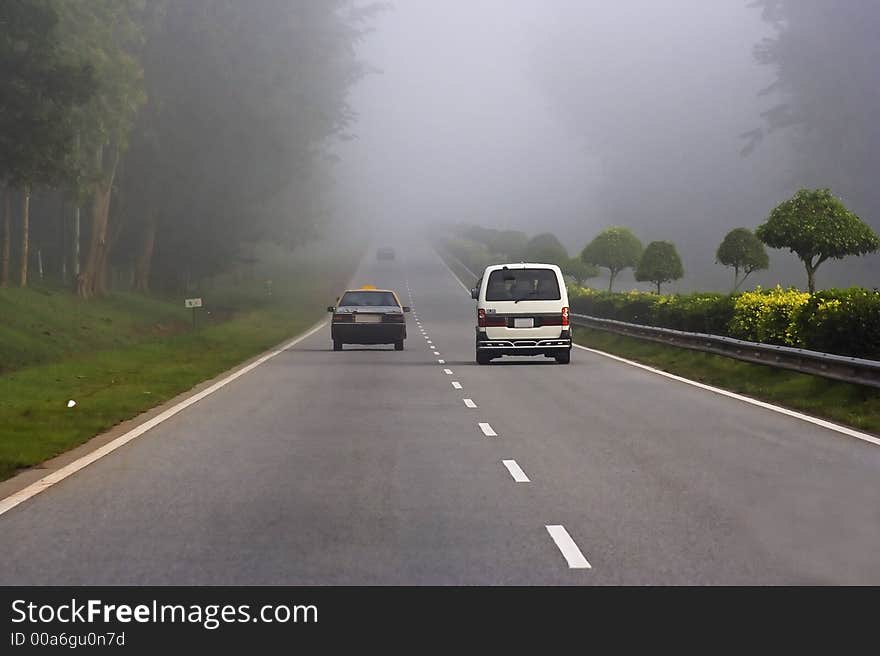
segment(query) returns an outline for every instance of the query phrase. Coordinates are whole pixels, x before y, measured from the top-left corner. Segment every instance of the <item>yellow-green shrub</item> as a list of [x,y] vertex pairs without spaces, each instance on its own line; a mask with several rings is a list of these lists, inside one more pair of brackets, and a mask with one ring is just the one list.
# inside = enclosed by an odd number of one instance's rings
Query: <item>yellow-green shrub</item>
[[734,306],[734,314],[729,325],[729,331],[731,336],[746,340],[779,345],[800,346],[795,323],[798,311],[810,300],[810,294],[794,289],[783,289],[778,285],[775,289],[765,290],[758,288],[754,291],[741,294],[736,300]]

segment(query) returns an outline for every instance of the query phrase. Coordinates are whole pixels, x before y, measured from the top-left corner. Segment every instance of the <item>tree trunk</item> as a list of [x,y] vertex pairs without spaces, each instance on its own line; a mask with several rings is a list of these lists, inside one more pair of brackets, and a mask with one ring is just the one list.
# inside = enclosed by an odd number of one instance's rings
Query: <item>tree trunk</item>
[[11,192],[9,188],[4,189],[4,207],[3,234],[2,255],[0,255],[0,281],[0,287],[7,287],[9,279],[9,269],[11,246]]
[[145,229],[140,252],[135,263],[134,276],[134,290],[138,292],[145,293],[149,293],[149,288],[151,265],[155,244],[156,229],[157,227],[155,218],[149,220]]
[[21,217],[22,221],[20,274],[20,287],[27,287],[28,277],[29,236],[29,222],[30,190],[26,186],[22,193],[22,213]]
[[616,273],[613,269],[609,269],[610,273],[609,284],[609,290],[608,288],[609,293],[613,291],[613,284],[616,274]]
[[[107,252],[107,231],[113,183],[119,159],[119,150],[115,147],[113,161],[103,180],[99,180],[94,184],[91,220],[91,231],[88,249],[82,269],[77,278],[77,294],[84,299],[103,294],[105,288],[104,275],[106,270]],[[101,159],[101,151],[98,155],[99,164]]]
[[74,278],[76,279],[80,273],[80,208],[77,206],[74,211],[74,224],[73,245],[72,268]]
[[808,290],[811,295],[815,292],[815,268],[810,261],[805,261],[805,268],[807,273],[808,281]]
[[657,294],[660,295],[661,291],[661,283],[659,282],[656,283],[657,287]]
[[739,281],[739,267],[734,265],[734,283],[733,292],[736,292],[742,282],[743,281]]
[[104,260],[104,252],[106,248],[106,236],[107,222],[109,215],[110,186],[98,181],[94,187],[91,220],[91,233],[88,248],[82,270],[77,278],[77,294],[83,298],[89,298],[99,293],[101,266]]

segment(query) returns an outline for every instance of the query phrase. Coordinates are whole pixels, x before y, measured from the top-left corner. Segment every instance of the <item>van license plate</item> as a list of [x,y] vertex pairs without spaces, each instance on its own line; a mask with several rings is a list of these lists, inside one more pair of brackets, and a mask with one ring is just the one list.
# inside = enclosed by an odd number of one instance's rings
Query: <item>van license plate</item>
[[534,328],[534,318],[514,318],[514,328]]

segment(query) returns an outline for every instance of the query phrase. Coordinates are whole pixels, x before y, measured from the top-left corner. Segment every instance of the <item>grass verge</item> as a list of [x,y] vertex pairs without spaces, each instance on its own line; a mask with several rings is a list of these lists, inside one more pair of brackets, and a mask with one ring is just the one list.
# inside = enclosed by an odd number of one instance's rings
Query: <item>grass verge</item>
[[[348,280],[361,254],[355,249],[311,248],[308,254],[295,257],[273,251],[256,271],[223,277],[199,293],[205,300],[200,329],[193,333],[181,299],[170,300],[120,294],[83,304],[69,295],[38,290],[5,290],[0,298],[0,326],[15,345],[0,353],[6,368],[0,378],[0,480],[61,453],[116,425],[169,399],[304,330],[325,315],[325,310]],[[272,279],[272,295],[265,281]],[[77,402],[73,408],[66,407],[69,400]]]
[[575,341],[580,344],[649,365],[661,370],[819,417],[851,426],[858,429],[880,434],[880,389],[840,382],[816,376],[744,362],[721,356],[656,343],[578,326],[575,331]]

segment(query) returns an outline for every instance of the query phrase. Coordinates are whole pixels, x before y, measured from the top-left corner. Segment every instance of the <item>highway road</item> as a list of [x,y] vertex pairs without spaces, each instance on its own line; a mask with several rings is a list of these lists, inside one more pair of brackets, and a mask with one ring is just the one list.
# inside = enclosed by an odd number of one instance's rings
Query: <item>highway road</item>
[[353,282],[395,288],[413,307],[405,352],[386,347],[352,348],[333,353],[327,326],[108,455],[0,516],[0,584],[880,584],[880,447],[790,417],[690,386],[593,353],[576,349],[568,367],[544,359],[506,359],[481,368],[473,362],[474,302],[426,243],[400,244],[396,262],[376,262],[369,252]]

